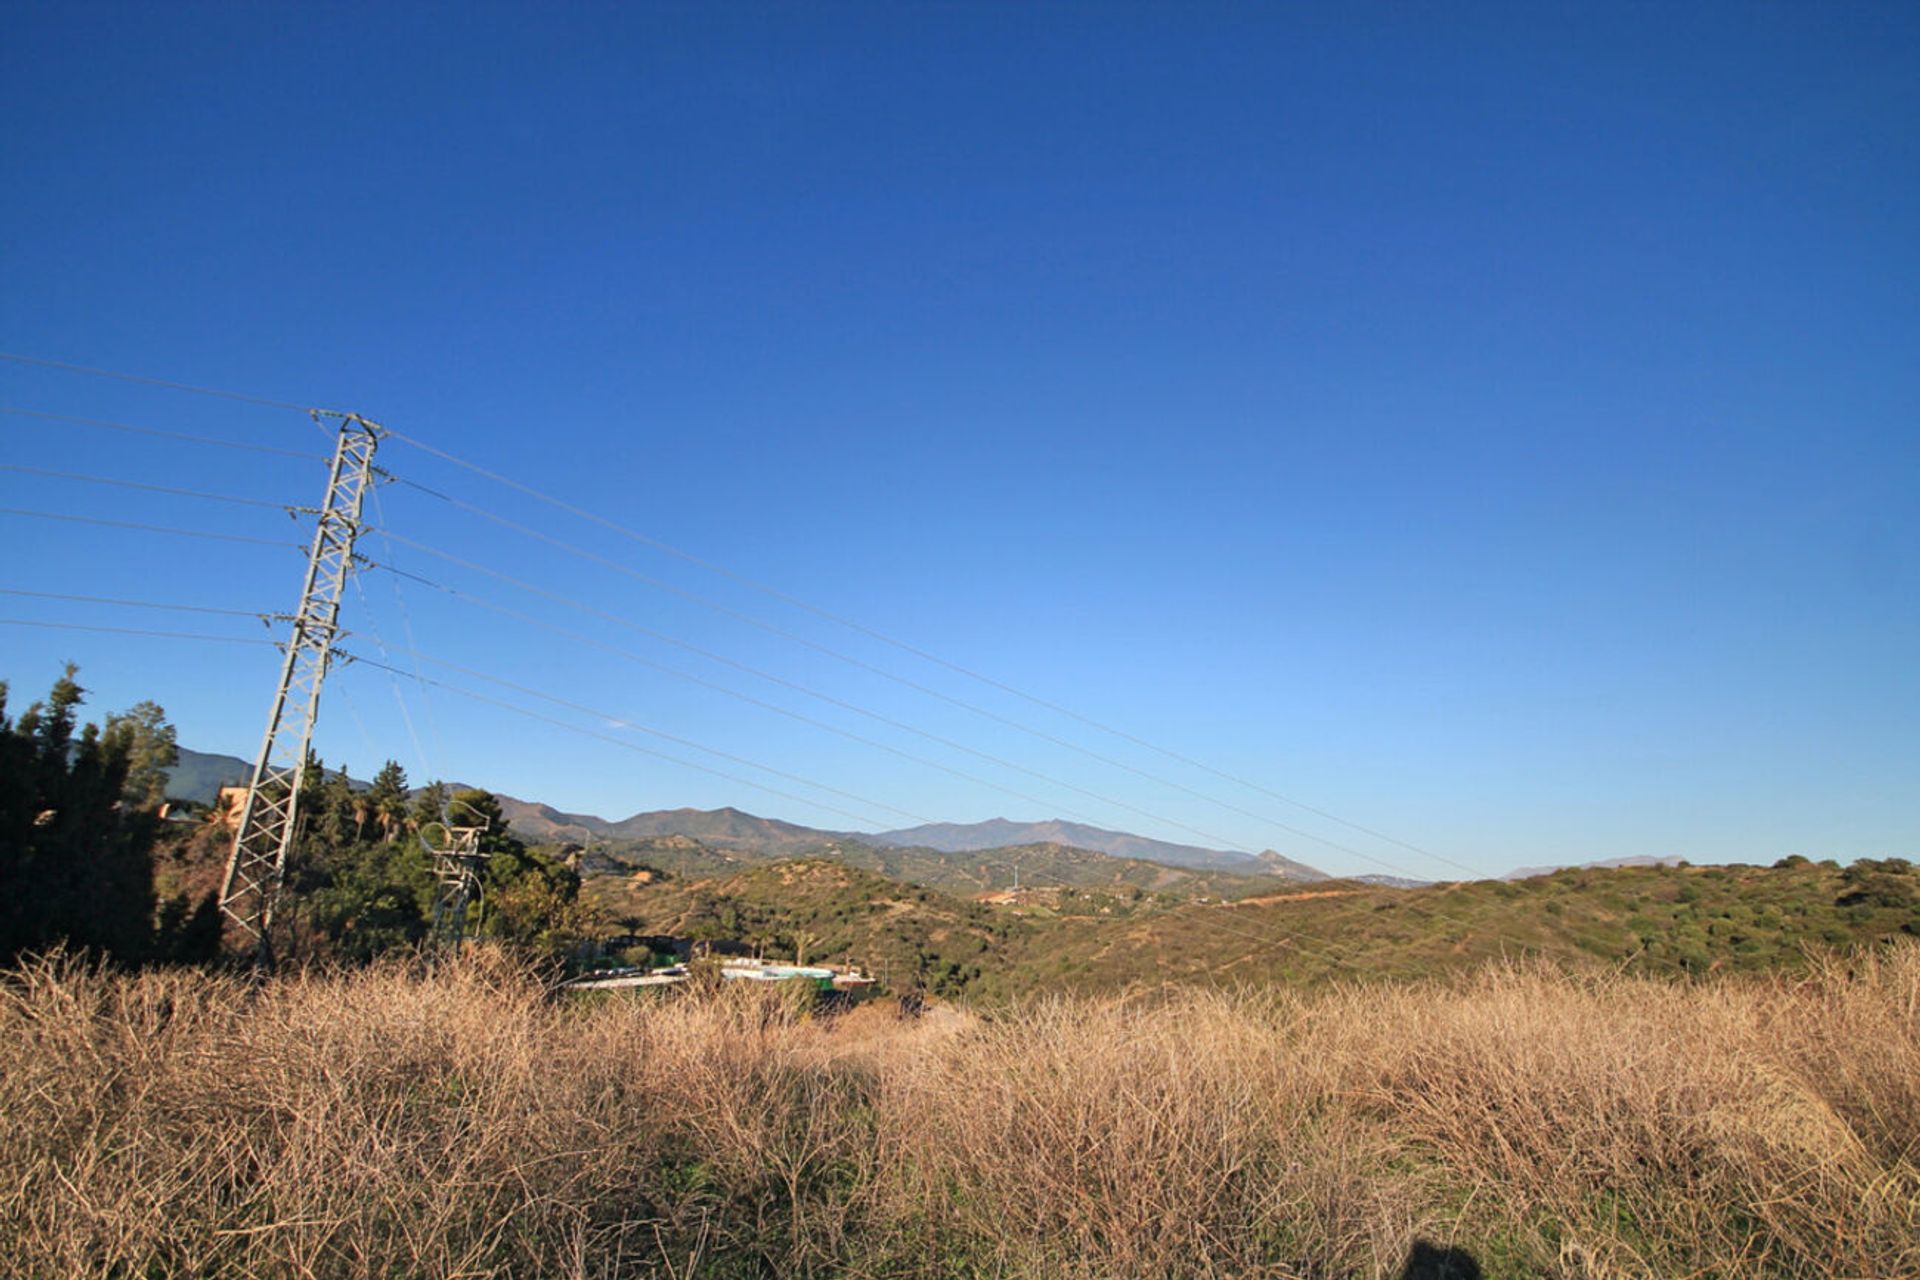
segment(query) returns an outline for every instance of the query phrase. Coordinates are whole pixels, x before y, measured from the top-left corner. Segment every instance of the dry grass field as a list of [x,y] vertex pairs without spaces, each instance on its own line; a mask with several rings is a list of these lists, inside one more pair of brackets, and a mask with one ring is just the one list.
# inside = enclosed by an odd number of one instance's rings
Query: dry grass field
[[614,1277],[619,1276],[1396,1277],[1445,1274],[1421,1263],[1451,1247],[1461,1275],[1584,1277],[1920,1276],[1920,948],[1907,946],[1797,979],[1743,978],[1696,984],[1496,967],[1459,980],[1317,991],[1049,1002],[986,1018],[943,1009],[910,1021],[879,1004],[836,1018],[809,1016],[764,993],[720,992],[669,1000],[557,1002],[499,958],[481,954],[431,972],[395,965],[340,975],[287,976],[259,988],[187,970],[116,977],[48,961],[10,975],[0,999],[0,1255],[17,1277]]

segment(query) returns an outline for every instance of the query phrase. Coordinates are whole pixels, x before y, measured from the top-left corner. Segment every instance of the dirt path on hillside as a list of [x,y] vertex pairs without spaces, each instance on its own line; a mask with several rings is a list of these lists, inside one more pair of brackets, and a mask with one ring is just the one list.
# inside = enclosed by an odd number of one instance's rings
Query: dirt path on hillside
[[1349,889],[1345,890],[1331,890],[1307,891],[1284,894],[1256,896],[1217,904],[1223,907],[1231,908],[1236,907],[1265,905],[1316,899],[1350,896],[1364,892],[1363,890]]

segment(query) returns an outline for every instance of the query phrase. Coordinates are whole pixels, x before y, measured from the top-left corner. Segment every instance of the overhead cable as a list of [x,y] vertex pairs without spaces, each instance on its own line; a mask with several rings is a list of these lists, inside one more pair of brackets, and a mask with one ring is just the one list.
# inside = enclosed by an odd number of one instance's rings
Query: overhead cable
[[588,706],[449,660],[422,653],[412,653],[421,661],[582,714],[596,717],[620,727],[698,750],[733,763],[753,768],[788,781],[811,787],[923,823],[934,822],[933,818],[825,784],[634,721],[622,715]]
[[[656,538],[399,431],[388,430],[390,438],[653,549],[918,658],[1142,748],[1353,830],[1473,874],[1471,868],[1442,854],[1350,820],[1131,733],[997,679]],[[778,628],[671,587],[664,588],[795,641],[1046,740],[1213,802],[1212,798],[1054,736],[928,688]],[[433,496],[560,546],[560,541],[423,486],[416,486]]]
[[874,827],[883,827],[887,824],[870,816],[856,813],[722,770],[703,765],[615,736],[586,728],[497,698],[429,677],[418,675],[362,657],[354,657],[354,661],[360,665],[373,666],[468,699],[499,708],[571,732],[614,744],[623,748],[728,780],[814,808],[834,813]]
[[91,484],[137,490],[252,507],[288,511],[299,510],[296,505],[255,498],[161,485],[144,482],[9,463],[0,463],[0,471],[4,471]]
[[315,407],[231,391],[194,385],[158,378],[14,353],[0,352],[0,358],[15,363],[66,372],[158,387],[266,407],[311,412]]
[[[1062,787],[1208,841],[1221,848],[1254,855],[1243,843],[1098,793],[867,708],[694,645],[579,600],[392,531],[382,530],[383,536],[428,555],[496,579],[522,590],[631,630],[895,728],[1054,785]],[[1276,829],[1418,880],[1409,869],[1331,839],[1258,814],[1237,810]],[[464,595],[422,577],[402,573],[426,585],[458,595]],[[1213,803],[1233,809],[1219,800]]]
[[656,631],[515,578],[388,530],[387,535],[396,541],[455,564],[505,580],[518,587],[663,640],[819,698],[896,727],[1091,798],[1234,851],[1254,853],[1232,839],[1079,786],[929,732],[837,698],[815,692],[793,682],[690,646]]
[[[1222,799],[932,687],[641,572],[621,562],[404,478],[400,482],[501,526],[755,628],[824,655],[878,677],[1053,745],[1282,831],[1364,859],[1395,872],[1417,878],[1411,870]],[[417,542],[415,548],[472,568],[479,567]],[[1438,854],[1414,848],[1418,852],[1472,874],[1471,868]],[[1216,842],[1224,839],[1184,824],[1172,824]]]
[[56,622],[43,620],[0,618],[0,625],[19,626],[61,630],[251,645],[277,646],[276,642],[270,639],[158,630]]
[[247,452],[324,462],[328,457],[324,454],[181,432],[119,422],[40,411],[14,406],[0,406],[0,413],[86,427]]
[[268,618],[273,615],[259,611],[86,595],[46,592],[15,588],[0,587],[0,594],[34,598],[161,610],[256,618]]
[[[419,646],[413,627],[411,610],[407,606],[400,579],[390,574],[388,579],[401,622],[403,635],[409,647],[417,650]],[[432,699],[427,686],[421,684],[418,688],[429,735],[434,744],[435,758],[445,760],[445,755]],[[381,497],[381,486],[376,484],[370,488],[368,496],[372,504],[377,527],[386,525],[386,518]],[[413,737],[416,753],[427,767],[428,776],[433,776],[433,770],[409,715],[406,725]],[[399,685],[389,679],[396,700],[404,704]],[[382,533],[388,560],[394,559],[394,549]],[[370,604],[361,592],[362,604],[367,604],[371,615]],[[422,674],[416,662],[414,669],[415,676]]]
[[[627,538],[906,653],[1130,743],[1374,838],[1473,874],[1472,868],[1444,855],[1345,818],[1153,742],[992,677],[649,535],[405,433],[386,429],[388,437]],[[746,621],[910,687],[1060,746],[1228,809],[1235,808],[1214,798],[953,697],[720,606],[715,606]],[[315,408],[293,402],[14,353],[0,352],[0,360],[279,408],[342,417],[341,411]],[[449,496],[420,486],[424,492],[453,502]]]
[[[765,700],[720,683],[558,625],[534,615],[378,562],[370,562],[368,567],[388,572],[396,581],[403,578],[444,593],[460,601],[602,651],[796,721],[990,789],[1088,821],[1099,820],[1050,801],[967,772]],[[975,754],[1016,771],[1029,772],[1021,767],[929,733],[763,672],[763,678],[935,741]],[[691,650],[718,662],[735,663],[701,649]]]
[[93,525],[217,541],[294,549],[305,552],[308,548],[302,544],[242,535],[220,533],[144,523],[9,507],[0,507],[0,515],[7,515]]

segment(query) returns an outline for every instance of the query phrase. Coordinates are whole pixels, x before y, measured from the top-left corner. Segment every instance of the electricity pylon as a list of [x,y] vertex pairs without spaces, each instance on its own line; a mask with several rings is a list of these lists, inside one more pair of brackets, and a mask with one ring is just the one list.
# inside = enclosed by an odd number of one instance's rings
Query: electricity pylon
[[362,503],[373,476],[372,460],[382,428],[356,414],[328,415],[341,419],[325,497],[319,513],[298,609],[292,617],[282,670],[237,828],[220,895],[220,905],[244,947],[251,946],[257,965],[272,963],[270,934],[274,908],[295,834],[301,787],[322,686],[339,633],[338,614],[343,587],[354,566],[354,543],[359,532]]
[[480,841],[487,827],[455,827],[433,823],[441,829],[441,838],[429,847],[438,881],[433,907],[431,929],[436,939],[449,946],[457,947],[463,935],[468,905],[479,889],[480,869],[490,855],[481,850]]

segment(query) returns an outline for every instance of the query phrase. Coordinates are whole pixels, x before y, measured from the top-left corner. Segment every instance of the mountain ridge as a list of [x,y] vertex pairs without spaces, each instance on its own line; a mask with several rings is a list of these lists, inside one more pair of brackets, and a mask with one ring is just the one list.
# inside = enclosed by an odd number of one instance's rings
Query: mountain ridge
[[849,832],[810,828],[728,807],[711,810],[687,808],[646,811],[613,822],[593,815],[563,813],[548,806],[499,795],[503,811],[522,836],[539,839],[635,840],[684,835],[720,847],[752,848],[759,851],[818,851],[853,843],[877,849],[915,849],[947,854],[977,853],[1010,848],[1051,845],[1190,870],[1220,871],[1308,880],[1329,878],[1322,871],[1268,849],[1258,855],[1179,844],[1059,819],[1023,823],[1000,817],[977,823],[939,823],[878,833]]
[[873,844],[930,848],[951,854],[1020,845],[1056,844],[1128,858],[1181,867],[1249,871],[1259,865],[1270,872],[1302,879],[1327,878],[1326,873],[1269,850],[1254,854],[1173,843],[1060,819],[1024,823],[998,817],[977,823],[937,823],[854,837]]
[[[1185,870],[1305,880],[1328,879],[1328,873],[1269,849],[1257,854],[1176,843],[1061,819],[1021,822],[1001,817],[974,823],[937,823],[876,833],[850,832],[813,828],[727,806],[709,810],[688,807],[643,811],[615,820],[567,810],[495,791],[503,813],[516,833],[528,841],[579,843],[643,841],[680,835],[716,848],[746,850],[763,855],[831,854],[853,844],[873,849],[955,855],[1048,845]],[[245,782],[252,765],[239,757],[182,748],[180,764],[170,771],[168,796],[208,804],[221,785]]]

